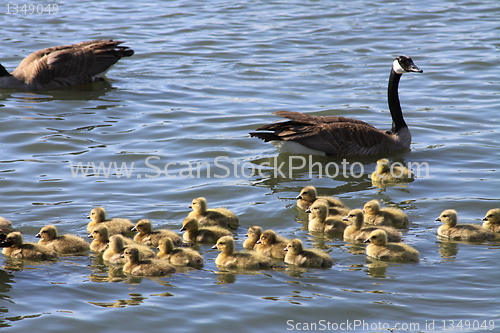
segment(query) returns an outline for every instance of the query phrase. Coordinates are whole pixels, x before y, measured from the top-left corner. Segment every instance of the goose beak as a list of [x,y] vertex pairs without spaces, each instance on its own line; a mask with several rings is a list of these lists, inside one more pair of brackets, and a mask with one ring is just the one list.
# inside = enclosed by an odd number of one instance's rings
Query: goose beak
[[409,66],[411,67],[407,70],[410,72],[423,73],[423,72],[424,71],[419,68],[413,63]]
[[132,227],[130,231],[135,232],[137,232],[138,231],[136,227],[134,227],[136,226]]
[[180,230],[180,232],[182,232],[186,230],[185,226],[183,226]]
[[89,216],[91,215],[87,216],[88,219],[92,218]]
[[41,234],[39,233],[38,233],[34,236],[37,238],[41,238]]
[[190,205],[187,207],[192,209],[192,205]]
[[310,208],[308,208],[304,211],[307,213],[311,213],[311,212]]
[[260,239],[255,243],[258,244],[262,244],[261,240]]
[[212,249],[217,249],[217,244],[216,244],[212,246]]
[[288,247],[286,247],[282,250],[287,251],[288,251]]
[[341,219],[344,221],[348,221],[348,216],[346,216]]
[[439,217],[434,220],[436,221],[441,221],[441,218]]
[[481,220],[484,221],[488,221],[488,219],[489,218],[485,217]]
[[364,243],[370,243],[371,241],[369,238],[365,240]]
[[120,256],[120,258],[125,258],[125,256],[123,252]]
[[92,234],[90,234],[86,237],[90,238],[93,238]]
[[302,199],[302,196],[300,194],[295,198],[298,199]]

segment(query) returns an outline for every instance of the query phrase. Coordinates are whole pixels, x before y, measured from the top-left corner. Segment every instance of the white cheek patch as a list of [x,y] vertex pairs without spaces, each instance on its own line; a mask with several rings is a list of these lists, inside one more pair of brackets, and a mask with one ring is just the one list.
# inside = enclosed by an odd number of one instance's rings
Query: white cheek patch
[[393,65],[393,70],[398,74],[402,74],[407,73],[407,71],[403,69],[399,63],[398,59],[394,60]]

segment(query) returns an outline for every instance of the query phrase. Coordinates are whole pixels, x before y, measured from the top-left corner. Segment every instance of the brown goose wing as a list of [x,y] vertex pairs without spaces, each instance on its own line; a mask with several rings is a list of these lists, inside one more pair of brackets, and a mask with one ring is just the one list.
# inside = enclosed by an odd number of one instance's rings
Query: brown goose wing
[[[391,149],[394,145],[393,139],[385,132],[381,131],[366,123],[361,121],[342,117],[323,117],[311,116],[303,114],[290,113],[285,117],[294,120],[265,125],[257,129],[258,131],[263,130],[270,132],[254,132],[250,133],[252,137],[257,137],[267,142],[274,140],[291,141],[299,143],[308,148],[324,152],[328,155],[335,156],[353,156],[377,154],[383,153]],[[283,111],[279,111],[279,115],[283,115]]]
[[373,126],[363,121],[351,118],[344,117],[338,116],[318,116],[306,114],[299,112],[295,112],[291,111],[281,110],[282,111],[273,112],[273,114],[301,123],[308,124],[334,123],[343,122],[355,123],[362,124],[367,126],[374,127]]
[[13,76],[29,85],[37,85],[42,86],[46,85],[67,86],[80,84],[91,82],[93,76],[103,73],[119,60],[123,57],[127,57],[133,55],[134,51],[124,46],[118,46],[123,42],[110,40],[94,40],[71,45],[60,46],[52,47],[37,51],[33,53],[24,59],[12,74]]

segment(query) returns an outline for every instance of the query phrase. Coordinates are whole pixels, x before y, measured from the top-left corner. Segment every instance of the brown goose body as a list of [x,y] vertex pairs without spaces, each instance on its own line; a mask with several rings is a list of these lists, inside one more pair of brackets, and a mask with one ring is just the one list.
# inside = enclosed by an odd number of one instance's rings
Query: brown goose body
[[411,148],[411,134],[403,117],[398,95],[398,87],[400,79],[403,73],[414,72],[423,72],[415,65],[410,57],[400,55],[393,63],[389,80],[388,95],[389,107],[393,122],[391,131],[380,130],[361,120],[337,116],[316,116],[298,112],[284,111],[273,112],[279,116],[290,120],[261,126],[255,131],[267,131],[265,132],[250,132],[251,137],[256,137],[273,144],[282,152],[337,156],[365,156],[385,154]]
[[108,69],[123,57],[128,57],[133,55],[134,51],[125,46],[118,46],[123,42],[110,40],[93,40],[70,45],[56,46],[43,49],[35,52],[24,58],[16,69],[10,75],[0,64],[0,88],[7,89],[11,88],[16,89],[41,90],[54,89],[80,85],[92,82],[104,75]]

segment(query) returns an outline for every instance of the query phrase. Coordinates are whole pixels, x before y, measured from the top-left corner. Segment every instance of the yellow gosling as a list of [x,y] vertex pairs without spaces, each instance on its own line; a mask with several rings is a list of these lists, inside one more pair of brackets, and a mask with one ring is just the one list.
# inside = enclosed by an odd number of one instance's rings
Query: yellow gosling
[[125,249],[122,255],[126,260],[123,270],[126,273],[135,276],[162,276],[174,273],[176,271],[174,267],[166,261],[157,259],[141,259],[140,253],[139,249],[132,246]]
[[90,249],[89,243],[82,238],[78,236],[69,234],[62,235],[58,235],[57,227],[53,225],[47,225],[42,227],[38,234],[36,234],[36,238],[41,238],[37,244],[42,245],[61,254],[71,254],[84,252]]
[[132,246],[140,249],[141,259],[156,258],[156,253],[149,248],[149,247],[145,245],[139,244],[126,237],[119,234],[109,237],[109,241],[108,246],[103,253],[103,260],[107,261],[113,264],[125,264],[126,260],[123,258],[121,256],[126,248]]
[[188,207],[194,210],[188,214],[188,218],[194,218],[198,220],[201,225],[213,226],[217,226],[225,228],[233,229],[237,229],[239,225],[239,220],[237,216],[231,211],[224,208],[220,208],[208,209],[207,202],[206,198],[202,197],[197,198],[192,200],[192,204]]
[[258,269],[271,268],[273,264],[272,260],[255,252],[235,252],[235,244],[234,239],[230,236],[225,236],[218,239],[216,244],[211,248],[220,250],[222,252],[217,257],[215,261],[216,265],[234,269],[238,268],[251,269]]
[[260,243],[260,246],[256,248],[256,252],[263,255],[268,257],[282,259],[285,257],[286,253],[284,249],[289,241],[288,239],[282,237],[277,235],[273,230],[265,230],[262,234],[257,242],[258,246]]
[[243,248],[249,250],[257,250],[261,245],[256,243],[259,240],[262,233],[262,228],[258,226],[253,226],[249,228],[248,227],[247,235],[246,233],[247,238],[243,243]]
[[95,227],[94,227],[92,231],[88,236],[88,238],[92,238],[93,240],[90,244],[90,250],[94,251],[95,252],[104,252],[108,247],[109,237],[109,233],[108,228],[104,225],[100,225]]
[[367,202],[364,206],[364,214],[365,223],[374,225],[379,226],[391,226],[395,228],[401,229],[405,229],[409,227],[409,220],[407,215],[401,210],[397,208],[391,207],[380,208],[380,203],[376,200],[372,200]]
[[107,219],[106,214],[106,210],[102,207],[97,207],[92,209],[89,216],[87,217],[91,219],[87,226],[87,230],[90,234],[94,227],[98,225],[103,225],[107,227],[110,236],[116,234],[125,234],[130,233],[134,225],[130,220],[122,218],[117,218]]
[[7,234],[13,231],[12,228],[12,222],[9,220],[5,219],[5,218],[0,216],[0,234]]
[[329,205],[329,215],[345,215],[349,210],[349,208],[343,204],[341,200],[334,197],[324,196],[317,196],[317,189],[313,186],[306,186],[301,190],[300,194],[296,197],[297,201],[297,206],[305,210],[309,208],[317,199],[322,199],[327,201]]
[[451,239],[460,240],[487,240],[495,238],[495,234],[490,230],[484,228],[479,225],[469,224],[457,224],[458,219],[457,212],[451,209],[449,209],[442,212],[441,215],[435,220],[444,223],[436,230],[439,236]]
[[57,258],[57,253],[53,250],[41,245],[32,243],[24,243],[23,237],[20,232],[11,232],[6,236],[5,240],[0,242],[0,247],[4,247],[2,253],[7,256],[15,258],[24,259],[32,259],[45,260]]
[[412,171],[406,167],[399,163],[390,164],[389,160],[384,158],[377,161],[376,169],[371,175],[372,183],[375,185],[394,183],[409,182],[414,180],[414,175]]
[[165,237],[160,240],[158,247],[159,252],[157,254],[158,259],[167,260],[171,264],[177,266],[187,266],[197,268],[202,268],[204,263],[203,259],[199,252],[195,251],[194,249],[188,248],[174,247],[174,244],[171,238]]
[[205,226],[201,227],[197,219],[188,217],[183,221],[183,225],[180,231],[185,233],[183,235],[184,240],[188,242],[207,243],[215,243],[220,237],[227,236],[231,236],[232,232],[224,228],[216,226]]
[[371,257],[378,259],[387,261],[410,262],[419,262],[419,252],[409,245],[402,243],[388,243],[387,234],[382,228],[371,232],[369,238],[365,240],[365,243],[370,243],[366,249],[366,254]]
[[369,237],[372,231],[379,229],[386,231],[388,238],[389,242],[401,242],[402,234],[396,229],[392,227],[385,226],[369,227],[365,226],[364,219],[364,212],[360,209],[355,209],[350,211],[348,215],[343,220],[347,220],[350,225],[344,230],[344,240],[362,242]]
[[499,208],[495,208],[488,211],[483,219],[484,222],[482,226],[486,229],[490,230],[496,233],[500,233],[500,210]]
[[333,265],[333,261],[331,257],[326,253],[320,250],[316,249],[304,249],[301,239],[294,239],[289,241],[285,249],[287,253],[284,259],[286,263],[295,265],[303,267],[319,267],[328,268]]
[[327,201],[322,199],[318,199],[305,211],[311,214],[309,214],[308,230],[314,232],[323,232],[329,234],[342,234],[348,225],[347,223],[343,221],[340,217],[328,217],[329,211],[329,206]]
[[152,225],[150,221],[146,219],[142,219],[136,223],[136,225],[130,230],[138,232],[134,237],[134,241],[138,243],[147,245],[153,247],[157,247],[160,240],[165,237],[170,237],[176,246],[180,246],[182,243],[182,238],[173,231],[166,229],[161,229],[154,231],[152,229]]

